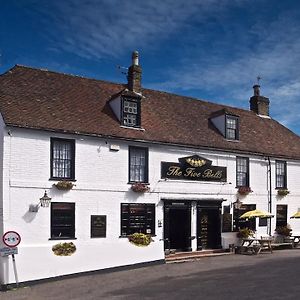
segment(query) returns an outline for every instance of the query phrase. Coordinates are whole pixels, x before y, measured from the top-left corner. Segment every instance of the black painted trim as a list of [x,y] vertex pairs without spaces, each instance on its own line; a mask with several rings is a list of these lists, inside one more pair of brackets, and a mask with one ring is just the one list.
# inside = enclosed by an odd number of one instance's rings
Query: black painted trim
[[143,182],[141,183],[149,184],[149,179],[148,181],[149,175],[149,148],[145,147],[143,147],[129,146],[128,151],[128,183],[135,183],[131,181],[130,180],[130,163],[131,153],[132,149],[136,149],[145,150],[145,157],[146,161],[145,166],[145,177]]
[[[75,139],[69,139],[55,138],[51,137],[50,140],[50,180],[75,180]],[[61,142],[66,142],[71,144],[71,154],[72,158],[71,163],[71,176],[69,177],[54,177],[53,174],[53,143],[54,141]]]

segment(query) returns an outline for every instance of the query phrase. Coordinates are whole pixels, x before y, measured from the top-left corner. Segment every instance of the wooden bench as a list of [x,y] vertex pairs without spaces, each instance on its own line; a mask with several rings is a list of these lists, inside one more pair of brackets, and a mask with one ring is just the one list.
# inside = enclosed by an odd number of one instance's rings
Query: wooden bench
[[290,237],[275,237],[271,244],[272,248],[275,249],[290,248],[294,248],[294,238]]

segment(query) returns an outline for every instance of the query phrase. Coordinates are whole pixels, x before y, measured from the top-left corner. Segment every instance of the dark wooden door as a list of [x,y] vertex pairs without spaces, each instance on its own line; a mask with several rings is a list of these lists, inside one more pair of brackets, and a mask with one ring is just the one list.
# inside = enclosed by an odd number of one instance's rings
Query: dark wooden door
[[210,208],[197,208],[197,246],[198,250],[209,249],[217,249],[221,248],[221,217],[220,208],[214,207]]
[[177,251],[191,251],[191,237],[190,239],[191,231],[191,211],[190,206],[187,202],[183,205],[179,205],[175,203],[165,204],[164,215],[164,231],[165,249],[173,249]]

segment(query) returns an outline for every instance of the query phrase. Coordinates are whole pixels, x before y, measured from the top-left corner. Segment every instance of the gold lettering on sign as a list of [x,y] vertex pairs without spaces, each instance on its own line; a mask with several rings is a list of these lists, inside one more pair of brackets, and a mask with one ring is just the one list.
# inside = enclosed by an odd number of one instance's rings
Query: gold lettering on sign
[[187,168],[185,171],[184,176],[187,177],[197,178],[201,176],[201,172],[197,172],[196,173],[195,168]]
[[167,173],[168,176],[179,176],[179,178],[182,174],[182,172],[180,168],[181,167],[174,166],[170,166]]
[[205,170],[202,176],[204,178],[208,178],[221,179],[222,177],[222,171],[218,171],[214,173],[213,170],[209,169]]

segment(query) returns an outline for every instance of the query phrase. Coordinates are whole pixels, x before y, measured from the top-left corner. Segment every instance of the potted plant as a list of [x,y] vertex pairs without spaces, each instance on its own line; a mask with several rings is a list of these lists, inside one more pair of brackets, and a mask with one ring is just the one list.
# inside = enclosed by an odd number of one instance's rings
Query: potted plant
[[290,241],[291,233],[292,230],[289,224],[288,224],[284,226],[280,226],[276,227],[275,232],[275,236],[274,234],[275,239],[275,243],[283,243],[287,241]]
[[141,246],[147,246],[153,241],[150,235],[148,235],[141,233],[135,233],[133,234],[128,236],[129,241],[133,244],[137,246],[143,247]]
[[246,228],[239,229],[239,231],[237,233],[237,237],[241,239],[246,238],[253,237],[254,235],[254,231],[246,227]]
[[144,183],[138,182],[136,182],[132,184],[131,189],[132,191],[140,193],[148,192],[150,190],[149,186]]
[[60,181],[55,184],[53,184],[57,189],[62,190],[69,190],[73,188],[76,185],[69,181]]
[[289,194],[290,193],[289,190],[285,189],[278,189],[277,192],[278,195],[281,196],[285,196]]
[[250,187],[245,186],[241,186],[239,187],[238,188],[238,193],[241,195],[246,195],[252,192],[253,192]]
[[276,229],[275,230],[278,235],[283,235],[281,236],[287,237],[291,236],[292,229],[291,228],[289,224],[285,225],[287,226],[280,226],[276,227]]

